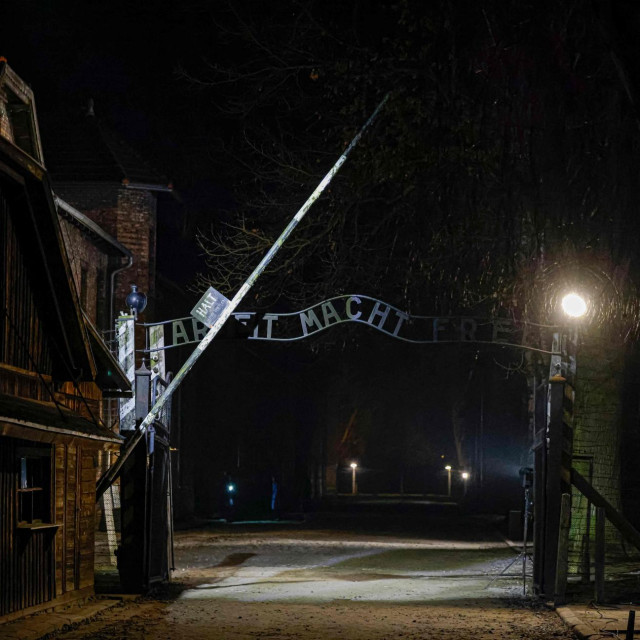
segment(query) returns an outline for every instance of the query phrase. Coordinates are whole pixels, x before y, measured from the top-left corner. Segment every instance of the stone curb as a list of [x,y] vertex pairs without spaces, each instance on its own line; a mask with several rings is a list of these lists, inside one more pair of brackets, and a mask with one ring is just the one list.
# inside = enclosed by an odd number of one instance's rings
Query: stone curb
[[580,638],[584,640],[593,636],[596,637],[602,637],[601,633],[589,624],[585,622],[581,619],[572,611],[570,607],[565,606],[556,607],[556,612],[566,625]]

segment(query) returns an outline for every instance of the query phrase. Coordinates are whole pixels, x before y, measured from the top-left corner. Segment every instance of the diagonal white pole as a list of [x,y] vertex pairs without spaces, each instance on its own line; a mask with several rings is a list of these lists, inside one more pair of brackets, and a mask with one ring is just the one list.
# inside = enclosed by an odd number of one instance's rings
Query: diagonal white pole
[[204,351],[245,296],[292,232],[324,190],[344,163],[350,153],[360,140],[365,131],[377,117],[389,98],[387,94],[333,166],[303,205],[298,211],[258,265],[211,327],[203,339],[189,357],[151,409],[149,413],[140,424],[135,434],[128,443],[127,448],[119,457],[116,463],[106,471],[97,483],[97,500],[115,479],[127,458],[144,435],[147,429],[157,418],[164,405]]

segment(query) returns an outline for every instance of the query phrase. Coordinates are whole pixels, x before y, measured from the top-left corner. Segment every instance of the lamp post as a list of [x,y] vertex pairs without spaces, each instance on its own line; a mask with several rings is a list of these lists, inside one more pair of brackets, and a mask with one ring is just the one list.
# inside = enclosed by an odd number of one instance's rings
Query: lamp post
[[562,332],[554,335],[554,350],[557,354],[551,357],[550,377],[557,375],[564,376],[573,386],[574,382],[576,363],[576,352],[578,341],[578,330],[582,320],[589,311],[589,304],[587,299],[575,291],[571,291],[561,297],[560,306],[566,318]]
[[465,496],[467,492],[468,482],[470,475],[468,472],[465,471],[461,473],[461,475],[463,482],[464,492]]
[[445,469],[447,472],[447,495],[450,499],[451,495],[451,475],[452,469],[451,465],[447,465],[446,464]]
[[358,466],[359,465],[355,462],[351,462],[350,466],[352,470],[352,493],[354,496],[357,492],[356,475],[356,470]]
[[138,314],[143,312],[146,307],[147,303],[147,297],[144,293],[137,291],[137,285],[131,283],[131,290],[126,299],[126,304],[134,317],[137,321]]
[[[543,549],[545,553],[534,553],[533,560],[534,583],[539,594],[553,597],[556,603],[561,602],[565,595],[568,557],[567,550],[569,529],[566,525],[569,505],[563,498],[563,494],[571,494],[571,485],[568,476],[572,467],[573,441],[571,425],[573,421],[571,414],[575,400],[575,384],[579,321],[589,314],[589,301],[574,289],[558,297],[559,305],[558,316],[563,315],[562,329],[553,334],[552,351],[545,407],[539,409],[545,434],[539,446],[542,456],[536,453],[533,483],[533,490],[543,491],[544,500],[533,500],[534,546]],[[545,464],[539,463],[543,455]]]

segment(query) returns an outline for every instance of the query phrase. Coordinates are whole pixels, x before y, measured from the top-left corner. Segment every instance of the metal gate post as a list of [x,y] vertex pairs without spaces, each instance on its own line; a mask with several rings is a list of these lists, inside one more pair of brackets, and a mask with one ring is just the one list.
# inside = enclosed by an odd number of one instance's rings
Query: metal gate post
[[547,382],[537,385],[534,380],[534,410],[533,441],[534,465],[533,504],[533,590],[534,594],[541,594],[544,578],[544,569],[543,560],[545,556],[545,500],[546,468],[547,451],[546,438],[549,386]]
[[557,567],[566,567],[568,551],[560,548],[562,495],[566,494],[570,504],[565,506],[565,514],[569,519],[564,525],[563,535],[567,535],[570,527],[570,508],[576,366],[576,356],[578,340],[577,330],[574,328],[563,333],[554,334],[550,367],[550,377],[546,394],[541,394],[547,403],[536,402],[535,412],[534,463],[534,553],[533,561],[534,589],[536,594],[551,600],[556,594]]
[[560,522],[561,502],[563,490],[562,484],[563,414],[563,400],[565,379],[557,374],[550,379],[548,420],[546,444],[547,449],[545,479],[544,549],[543,568],[543,577],[540,585],[541,595],[551,598],[554,594],[556,581],[556,570]]
[[[148,564],[147,551],[149,544],[148,500],[153,488],[149,483],[148,457],[149,453],[147,438],[143,438],[134,445],[133,452],[123,466],[120,478],[121,486],[121,542],[118,552],[118,568],[121,585],[128,592],[144,591],[148,585]],[[149,381],[151,372],[146,367],[143,360],[140,368],[135,372],[136,380],[136,391],[134,417],[137,423],[147,414],[149,406]],[[137,431],[128,431],[128,442],[133,441]]]

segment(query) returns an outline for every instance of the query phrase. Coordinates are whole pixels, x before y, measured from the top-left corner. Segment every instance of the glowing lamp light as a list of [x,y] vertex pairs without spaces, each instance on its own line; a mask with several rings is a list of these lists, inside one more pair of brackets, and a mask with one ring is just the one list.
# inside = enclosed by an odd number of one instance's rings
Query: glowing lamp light
[[447,472],[447,495],[450,499],[452,492],[452,479],[451,475],[452,467],[451,465],[447,465],[446,464],[445,469]]
[[462,474],[461,475],[463,480],[468,480],[470,474],[467,472],[462,472]]
[[231,484],[227,485],[227,490],[230,494],[231,493],[235,491],[235,486],[234,484]]
[[573,318],[578,318],[584,316],[587,311],[587,303],[583,297],[576,293],[569,293],[563,297],[561,304],[563,310],[566,315]]
[[350,466],[352,470],[352,493],[353,495],[357,494],[356,472],[358,465],[356,462],[352,462],[351,461]]

